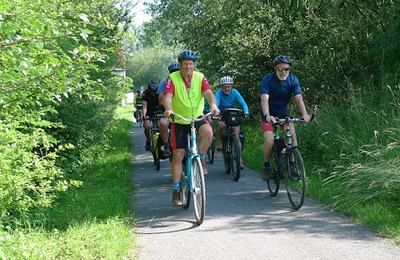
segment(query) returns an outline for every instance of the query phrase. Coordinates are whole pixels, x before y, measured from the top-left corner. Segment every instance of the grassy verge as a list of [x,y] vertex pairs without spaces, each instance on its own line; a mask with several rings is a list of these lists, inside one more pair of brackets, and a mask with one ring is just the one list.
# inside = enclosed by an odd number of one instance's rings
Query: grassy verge
[[61,197],[53,207],[44,211],[24,223],[19,228],[0,231],[0,259],[120,259],[129,257],[130,251],[134,246],[134,236],[132,230],[131,196],[132,192],[131,177],[131,168],[132,156],[130,151],[129,134],[131,126],[132,110],[129,106],[117,109],[118,120],[116,125],[107,135],[108,140],[107,145],[103,144],[95,149],[98,151],[91,166],[82,173],[82,185],[69,191]]
[[[304,158],[308,177],[308,186],[307,195],[316,199],[336,210],[350,217],[355,221],[373,229],[379,234],[400,243],[400,141],[399,136],[400,128],[399,111],[400,101],[393,95],[386,100],[391,101],[378,106],[367,100],[354,100],[352,107],[326,107],[318,113],[315,121],[311,124],[298,126],[297,131],[300,149]],[[244,126],[246,138],[246,142],[243,157],[245,164],[261,173],[263,165],[262,147],[263,143],[261,131],[258,123],[254,121]],[[380,120],[365,120],[373,115]]]

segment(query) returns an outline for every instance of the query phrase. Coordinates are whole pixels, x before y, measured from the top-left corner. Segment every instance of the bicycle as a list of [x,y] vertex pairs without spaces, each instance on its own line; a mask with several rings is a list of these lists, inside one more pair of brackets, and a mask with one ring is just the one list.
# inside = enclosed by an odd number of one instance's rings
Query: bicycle
[[216,146],[215,141],[216,143],[215,133],[216,135],[214,127],[212,126],[212,122],[211,121],[211,126],[213,127],[213,139],[211,144],[207,151],[207,159],[209,164],[213,164],[214,160]]
[[158,153],[159,151],[160,140],[161,138],[159,129],[157,125],[157,120],[163,117],[163,115],[160,111],[156,111],[152,117],[148,117],[148,119],[152,122],[152,126],[150,130],[150,151],[152,154],[153,158],[153,162],[156,170],[159,171],[160,169],[160,158]]
[[244,115],[243,111],[241,109],[233,108],[227,108],[224,112],[220,120],[224,122],[226,126],[224,129],[222,139],[222,150],[224,162],[225,169],[225,173],[228,174],[232,173],[233,180],[237,182],[240,178],[241,168],[241,145],[240,138],[235,133],[235,128],[239,126]]
[[138,122],[141,127],[143,124],[143,115],[142,104],[135,104],[136,111],[134,112],[134,116],[136,120],[137,124]]
[[180,182],[181,186],[181,191],[182,205],[184,209],[188,209],[190,202],[190,194],[193,200],[193,205],[196,222],[200,225],[203,223],[205,214],[206,199],[205,188],[205,184],[202,165],[200,160],[200,156],[198,152],[197,145],[197,138],[196,133],[195,122],[203,120],[213,113],[207,113],[206,115],[196,119],[194,118],[187,118],[183,117],[176,113],[172,113],[171,115],[173,122],[175,116],[190,123],[191,127],[190,134],[187,135],[188,145],[186,149],[186,154],[184,158],[183,175],[182,173]]
[[[292,143],[290,128],[289,123],[305,123],[304,119],[300,118],[290,118],[288,117],[283,119],[277,119],[277,121],[274,125],[275,130],[277,129],[277,125],[284,125],[285,137],[281,137],[278,132],[274,131],[274,143],[271,156],[270,165],[272,176],[267,182],[268,189],[272,197],[277,196],[280,186],[280,180],[284,178],[287,192],[288,198],[293,209],[297,210],[301,208],[304,202],[307,182],[307,180],[303,158],[298,148],[293,146]],[[313,119],[313,115],[311,120]]]

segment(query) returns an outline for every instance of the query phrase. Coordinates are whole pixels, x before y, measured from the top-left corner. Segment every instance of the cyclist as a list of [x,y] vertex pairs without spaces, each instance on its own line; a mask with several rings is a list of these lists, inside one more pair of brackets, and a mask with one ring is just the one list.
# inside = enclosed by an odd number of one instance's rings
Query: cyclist
[[[168,140],[169,135],[168,131],[168,127],[169,123],[167,118],[160,118],[159,121],[160,135],[163,143],[161,147],[161,150],[165,153],[170,153],[170,148]],[[166,82],[168,78],[169,77],[167,77],[160,82],[157,88],[157,90],[158,100],[160,105],[163,109],[164,111],[163,104],[164,93]],[[170,63],[168,67],[169,74],[179,70],[179,64],[177,63]]]
[[[271,170],[269,162],[274,141],[273,125],[276,121],[276,118],[283,118],[288,117],[288,105],[292,96],[300,113],[306,122],[310,121],[311,117],[307,112],[303,99],[299,79],[294,75],[290,73],[291,66],[292,62],[288,56],[278,55],[273,61],[274,72],[269,73],[262,78],[260,90],[262,111],[262,116],[261,125],[263,132],[264,144],[263,148],[264,164],[263,180],[269,180],[271,177]],[[290,129],[292,136],[293,145],[297,147],[297,142],[294,125],[290,124]],[[294,167],[294,161],[291,162],[291,167]]]
[[[246,117],[249,117],[249,111],[248,107],[246,103],[241,95],[238,90],[233,88],[234,84],[233,78],[229,76],[224,76],[220,78],[220,84],[221,88],[217,90],[216,94],[216,103],[222,115],[226,108],[236,108],[238,102],[240,104],[243,110]],[[218,143],[221,144],[224,129],[226,126],[223,121],[219,121],[218,135],[219,139]],[[240,129],[240,125],[234,128],[235,134],[239,137]],[[241,161],[241,167],[243,167],[242,160]]]
[[[163,103],[165,108],[165,117],[170,117],[173,111],[187,118],[198,117],[202,114],[204,107],[204,100],[203,96],[206,97],[215,114],[219,115],[219,110],[216,104],[214,95],[207,80],[203,74],[194,70],[197,58],[197,54],[189,49],[179,53],[178,60],[180,67],[180,71],[173,72],[169,76],[166,84]],[[190,132],[190,123],[177,118],[175,122],[171,123],[171,146],[173,153],[171,172],[173,185],[172,200],[175,206],[181,205],[182,201],[180,195],[180,181],[182,170],[182,161],[184,157],[187,144],[186,134]],[[197,123],[199,137],[199,152],[203,167],[204,174],[208,173],[205,166],[206,152],[212,141],[213,133],[211,126],[206,119]]]
[[134,105],[136,109],[134,113],[134,116],[137,122],[139,120],[138,116],[138,112],[141,108],[142,110],[142,97],[143,91],[141,87],[140,89],[138,89],[135,95],[134,100]]
[[154,112],[162,110],[159,104],[157,95],[156,90],[156,83],[154,80],[150,80],[147,84],[147,89],[144,91],[142,99],[143,103],[143,110],[144,131],[146,138],[146,148],[145,146],[146,151],[150,151],[150,132],[152,125],[151,120],[149,120],[149,117],[153,116]]

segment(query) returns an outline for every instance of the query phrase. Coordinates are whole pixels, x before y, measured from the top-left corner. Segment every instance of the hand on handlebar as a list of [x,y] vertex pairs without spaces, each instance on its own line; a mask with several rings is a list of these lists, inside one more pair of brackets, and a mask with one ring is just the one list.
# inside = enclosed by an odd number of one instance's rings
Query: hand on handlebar
[[211,108],[211,112],[212,112],[214,116],[219,116],[220,114],[220,110],[218,109],[219,108],[215,106]]
[[270,123],[275,124],[277,122],[276,117],[268,115],[264,115],[264,120],[266,123]]
[[303,115],[303,117],[304,121],[308,123],[309,122],[311,121],[312,117],[312,115],[306,114],[307,115]]
[[165,118],[169,118],[173,113],[173,111],[171,110],[168,110],[164,111],[164,116]]

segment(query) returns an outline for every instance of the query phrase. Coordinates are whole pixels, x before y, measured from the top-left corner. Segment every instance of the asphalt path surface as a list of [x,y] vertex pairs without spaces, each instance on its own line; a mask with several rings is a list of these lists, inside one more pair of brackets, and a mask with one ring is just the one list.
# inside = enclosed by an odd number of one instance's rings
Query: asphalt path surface
[[199,226],[196,224],[192,205],[187,210],[172,205],[172,190],[170,176],[170,162],[166,160],[162,161],[160,171],[154,170],[151,152],[145,152],[145,139],[142,127],[134,124],[132,135],[132,141],[135,157],[133,173],[133,181],[135,188],[133,209],[137,220],[135,228],[138,255],[136,257],[143,260],[154,259],[288,259],[400,259],[400,247],[389,240],[381,237],[370,230],[355,223],[343,215],[334,212],[317,202],[307,198],[300,211],[292,211],[284,189],[275,198],[269,195],[266,184],[261,179],[259,174],[247,168],[243,171],[239,182],[234,182],[230,176],[225,174],[221,153],[217,154],[213,165],[208,165],[209,172],[206,178],[206,215],[203,224]]

